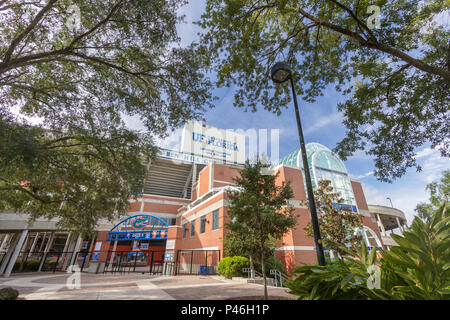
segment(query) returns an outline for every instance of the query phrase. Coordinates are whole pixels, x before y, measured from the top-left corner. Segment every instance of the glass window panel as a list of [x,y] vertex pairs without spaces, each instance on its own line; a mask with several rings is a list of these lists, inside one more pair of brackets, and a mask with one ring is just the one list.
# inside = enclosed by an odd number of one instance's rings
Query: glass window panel
[[202,216],[200,222],[200,233],[204,233],[205,232],[206,222],[206,216]]
[[190,235],[192,238],[195,234],[195,220],[192,220],[191,223]]
[[212,219],[212,230],[215,230],[219,228],[219,210],[215,210],[214,212],[213,210]]

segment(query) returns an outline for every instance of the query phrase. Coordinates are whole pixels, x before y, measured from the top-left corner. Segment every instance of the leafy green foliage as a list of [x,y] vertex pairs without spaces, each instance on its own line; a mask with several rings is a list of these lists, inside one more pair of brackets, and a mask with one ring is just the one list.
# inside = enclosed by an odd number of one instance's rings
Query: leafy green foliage
[[256,163],[252,164],[248,161],[245,163],[244,167],[240,172],[240,176],[234,179],[237,190],[227,192],[230,200],[230,206],[227,213],[231,221],[229,225],[230,229],[234,232],[240,233],[239,238],[249,242],[257,253],[261,261],[261,267],[264,278],[264,285],[265,297],[267,300],[267,291],[264,259],[271,254],[271,250],[270,243],[275,239],[280,239],[292,228],[296,225],[296,218],[293,212],[294,209],[289,205],[288,200],[294,196],[289,182],[283,181],[281,185],[276,184],[279,173],[272,175],[268,175],[262,174],[262,170],[267,168],[267,165],[258,160]]
[[[450,299],[450,203],[446,202],[436,211],[432,219],[428,222],[424,222],[420,218],[416,217],[413,222],[409,231],[405,231],[402,236],[396,235],[391,235],[399,246],[392,247],[390,251],[384,253],[382,263],[389,265],[388,274],[391,278],[385,280],[384,288],[391,293],[392,297],[402,299]],[[394,282],[393,279],[399,279],[399,282]]]
[[[300,275],[295,279],[286,282],[286,286],[291,289],[291,293],[298,295],[298,299],[388,299],[409,300],[450,299],[450,238],[449,227],[450,217],[449,202],[441,206],[429,222],[425,222],[416,216],[409,231],[405,231],[402,236],[396,235],[391,235],[398,245],[392,247],[390,251],[381,251],[381,257],[379,261],[374,247],[369,254],[364,242],[361,248],[347,250],[348,255],[344,256],[344,260],[337,260],[325,267],[319,266],[304,266],[298,267],[292,272]],[[373,278],[373,273],[369,268],[374,265],[379,267],[379,279]]]
[[[205,76],[204,52],[197,50],[195,44],[184,47],[180,46],[176,27],[183,19],[177,15],[178,9],[187,1],[169,0],[93,1],[77,0],[78,1],[1,1],[0,6],[0,92],[3,110],[19,109],[22,115],[42,117],[46,126],[70,131],[94,122],[96,126],[111,127],[123,126],[122,115],[137,116],[151,133],[163,135],[169,127],[178,126],[187,119],[201,117],[205,107],[210,105],[209,82]],[[80,24],[78,29],[69,27],[68,23],[74,16],[73,11],[69,10],[71,5],[76,5],[79,9]]]
[[[340,197],[339,193],[334,193],[330,180],[322,180],[318,182],[318,187],[314,192],[315,201],[317,205],[317,211],[321,236],[324,247],[336,252],[340,255],[344,253],[341,248],[348,246],[359,246],[361,242],[361,236],[352,232],[363,227],[361,214],[353,212],[347,208],[339,205],[345,201]],[[314,233],[311,222],[304,228],[308,237],[314,237]]]
[[429,221],[432,217],[437,208],[443,203],[450,201],[450,170],[444,171],[440,182],[433,182],[427,185],[426,190],[430,191],[430,203],[420,203],[417,205],[415,210],[418,214],[421,219]]
[[[337,107],[344,115],[344,121],[347,131],[346,137],[336,146],[340,158],[344,160],[358,150],[364,150],[375,159],[375,176],[384,181],[390,181],[403,175],[408,167],[419,167],[414,156],[417,148],[427,143],[440,150],[443,156],[450,156],[446,139],[450,136],[448,107],[450,78],[448,40],[450,32],[442,21],[450,5],[446,0],[409,1],[399,0],[327,0],[323,1],[307,0],[242,0],[236,1],[208,0],[200,25],[205,30],[201,43],[211,54],[211,61],[218,74],[216,86],[236,86],[234,106],[254,111],[261,107],[279,115],[292,102],[289,85],[274,85],[270,79],[270,70],[276,61],[284,60],[292,67],[297,91],[306,102],[314,102],[331,84],[348,99]],[[372,18],[368,10],[372,4],[380,7],[380,29],[372,29],[368,21]]]
[[9,288],[4,288],[0,289],[0,300],[16,300],[19,295],[19,293],[17,290],[7,287]]
[[73,133],[45,130],[39,127],[19,125],[13,121],[0,121],[0,191],[0,210],[13,210],[30,214],[31,220],[39,217],[58,218],[58,224],[61,228],[78,231],[85,235],[90,234],[94,229],[99,219],[113,220],[126,212],[131,196],[142,192],[145,173],[144,163],[156,152],[151,145],[151,140],[148,136],[121,129],[99,127]]
[[285,286],[292,290],[289,292],[300,297],[297,299],[313,300],[346,299],[344,300],[364,299],[368,299],[367,292],[367,280],[370,276],[367,271],[368,267],[376,262],[376,251],[374,247],[368,256],[367,252],[367,248],[364,243],[361,249],[352,253],[357,259],[352,256],[344,256],[344,260],[334,260],[333,263],[326,266],[302,266],[298,267],[293,270],[293,274],[300,274],[296,279],[285,281]]
[[[155,155],[154,138],[167,136],[167,131],[182,124],[187,119],[201,119],[205,109],[211,106],[210,83],[206,76],[206,55],[193,44],[182,47],[177,34],[177,26],[183,19],[176,14],[185,1],[165,0],[70,1],[66,0],[24,1],[0,1],[0,210],[13,210],[31,214],[32,219],[39,217],[58,218],[62,228],[76,230],[84,234],[90,233],[99,219],[113,219],[124,213],[130,196],[142,192],[142,180],[145,175],[145,164],[149,158]],[[125,117],[141,120],[145,128],[144,132],[127,127],[124,121]],[[70,10],[74,6],[79,9],[80,28],[68,27],[77,10]],[[32,126],[28,124],[30,118],[39,123]]]
[[249,267],[249,262],[248,258],[239,256],[233,256],[231,257],[226,257],[221,260],[219,262],[217,270],[218,274],[230,279],[234,276],[242,276],[242,269],[245,268]]

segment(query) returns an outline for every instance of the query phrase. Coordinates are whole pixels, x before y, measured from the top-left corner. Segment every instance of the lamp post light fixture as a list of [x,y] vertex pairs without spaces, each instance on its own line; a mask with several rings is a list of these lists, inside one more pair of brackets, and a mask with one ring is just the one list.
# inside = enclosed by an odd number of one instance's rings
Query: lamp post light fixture
[[290,79],[294,103],[300,145],[302,156],[304,172],[305,172],[305,178],[311,216],[311,220],[314,234],[314,240],[318,262],[320,266],[325,266],[325,259],[317,214],[309,167],[301,124],[299,110],[291,68],[285,62],[278,62],[271,68],[271,78],[276,83],[283,83]]
[[392,201],[390,197],[385,198],[388,199],[389,199],[390,203],[391,203],[391,207],[394,208],[393,205]]

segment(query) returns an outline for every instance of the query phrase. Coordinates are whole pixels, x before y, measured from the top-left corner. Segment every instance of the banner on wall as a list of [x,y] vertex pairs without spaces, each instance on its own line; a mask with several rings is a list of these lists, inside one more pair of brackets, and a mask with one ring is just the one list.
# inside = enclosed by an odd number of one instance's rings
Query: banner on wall
[[225,130],[205,125],[200,122],[188,121],[185,126],[182,133],[180,153],[190,154],[221,160],[226,163],[236,163],[241,164],[245,163],[245,157],[246,153],[245,144],[245,135],[236,133],[231,130]]

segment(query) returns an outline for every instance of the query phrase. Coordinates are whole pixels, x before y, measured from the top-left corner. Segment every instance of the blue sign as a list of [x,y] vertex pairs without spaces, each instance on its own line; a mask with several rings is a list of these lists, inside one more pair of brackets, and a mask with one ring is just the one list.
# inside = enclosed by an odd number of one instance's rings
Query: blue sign
[[147,240],[163,240],[167,239],[168,229],[168,224],[163,220],[157,217],[150,215],[142,214],[130,217],[120,222],[111,229],[108,235],[108,241]]
[[174,261],[174,252],[166,252],[165,257],[165,261]]

